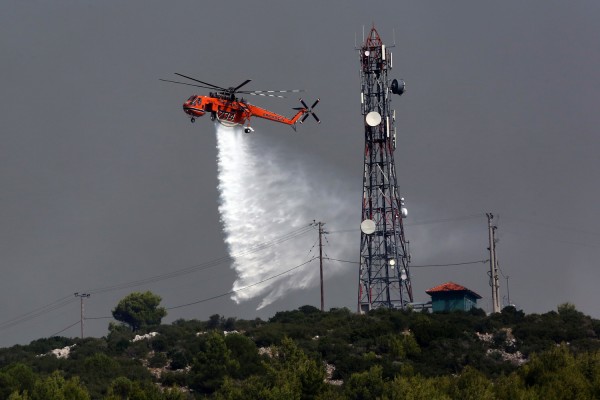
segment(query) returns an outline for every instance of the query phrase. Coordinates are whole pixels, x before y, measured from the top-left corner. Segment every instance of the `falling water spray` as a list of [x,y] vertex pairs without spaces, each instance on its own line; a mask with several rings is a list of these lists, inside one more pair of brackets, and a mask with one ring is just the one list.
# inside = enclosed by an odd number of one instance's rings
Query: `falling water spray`
[[[318,219],[328,222],[353,221],[356,213],[351,208],[353,197],[344,195],[334,182],[328,182],[325,174],[313,165],[287,148],[275,145],[259,134],[247,135],[239,128],[228,128],[217,124],[218,172],[220,199],[219,210],[229,252],[233,259],[232,267],[238,276],[233,285],[233,299],[236,303],[260,297],[259,309],[265,307],[292,290],[299,290],[318,285],[319,275],[318,262],[310,263],[290,273],[281,275],[262,284],[240,289],[272,277],[303,263],[317,256],[314,247],[317,238],[317,231],[299,236],[289,241],[257,251],[250,251],[260,244],[273,241]],[[347,254],[353,242],[347,243],[336,239],[336,245],[326,249],[328,256],[334,258]],[[339,271],[340,265],[332,265],[327,272],[332,275]]]

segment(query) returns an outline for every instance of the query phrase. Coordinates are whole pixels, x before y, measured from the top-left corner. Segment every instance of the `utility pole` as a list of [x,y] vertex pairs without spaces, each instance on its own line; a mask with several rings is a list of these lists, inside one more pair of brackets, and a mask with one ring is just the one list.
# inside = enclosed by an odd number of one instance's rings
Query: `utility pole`
[[509,277],[508,275],[505,277],[506,281],[507,299],[507,305],[510,306],[512,305],[510,301],[509,281]]
[[500,312],[499,295],[499,281],[497,264],[496,259],[496,253],[495,246],[496,242],[495,237],[495,232],[497,227],[492,225],[492,220],[494,217],[492,213],[486,213],[488,221],[489,246],[488,250],[490,251],[490,285],[492,288],[492,305],[493,313]]
[[76,292],[74,294],[75,297],[79,297],[80,299],[80,321],[81,335],[81,339],[83,339],[84,335],[84,306],[83,299],[85,298],[89,298],[90,294],[86,293],[82,293]]
[[324,311],[324,293],[323,266],[322,243],[322,237],[324,233],[323,229],[324,223],[318,221],[317,226],[318,224],[319,234],[319,249],[320,271],[320,293],[321,307],[321,311]]

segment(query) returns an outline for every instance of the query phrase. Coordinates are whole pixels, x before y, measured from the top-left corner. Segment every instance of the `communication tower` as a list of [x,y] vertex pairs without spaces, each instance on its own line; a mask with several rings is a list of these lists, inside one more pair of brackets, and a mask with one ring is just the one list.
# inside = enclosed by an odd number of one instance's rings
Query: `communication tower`
[[394,151],[396,147],[395,111],[391,109],[391,94],[401,95],[404,91],[404,81],[394,79],[390,81],[388,71],[392,69],[393,62],[391,53],[382,42],[376,30],[373,26],[359,51],[361,86],[361,110],[364,120],[365,139],[360,258],[358,300],[358,312],[365,312],[371,309],[382,307],[393,308],[403,308],[413,301],[409,267],[410,256],[407,249],[408,245],[404,235],[403,220],[407,215],[404,199],[399,196],[394,159]]

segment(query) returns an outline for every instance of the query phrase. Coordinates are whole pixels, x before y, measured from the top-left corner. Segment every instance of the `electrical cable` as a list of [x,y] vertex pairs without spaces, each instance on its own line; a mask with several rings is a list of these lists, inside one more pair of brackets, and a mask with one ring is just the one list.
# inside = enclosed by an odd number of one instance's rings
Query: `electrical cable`
[[489,262],[489,259],[485,259],[487,260],[483,260],[464,262],[459,263],[439,264],[419,265],[410,265],[410,268],[416,268],[437,267],[459,266],[483,263],[484,264]]
[[[164,308],[167,310],[171,310],[185,307],[205,302],[229,295],[241,291],[268,281],[276,278],[297,269],[302,267],[307,264],[319,258],[318,257],[314,257],[301,264],[284,271],[275,275],[266,278],[262,280],[238,289],[233,290],[217,295],[204,299],[180,305]],[[83,319],[86,320],[113,319],[113,317],[87,317]]]
[[69,329],[78,324],[80,324],[80,321],[76,321],[76,322],[68,326],[60,331],[57,332],[49,336],[49,337],[53,337],[56,336],[61,333]]
[[295,270],[304,266],[318,258],[319,257],[314,257],[301,264],[277,274],[264,279],[260,281],[246,286],[238,289],[232,290],[226,293],[221,294],[204,299],[189,303],[181,305],[169,307],[164,308],[167,310],[171,310],[185,307],[209,301],[218,298],[226,296],[249,288],[271,280]]
[[228,255],[193,266],[143,279],[131,281],[95,289],[86,292],[93,294],[103,293],[130,288],[177,277],[195,272],[212,268],[238,257],[257,252],[300,236],[312,231],[312,227],[307,225],[275,239],[267,242],[259,243],[246,250],[232,255]]
[[70,296],[66,296],[46,305],[21,315],[5,321],[0,324],[0,330],[4,330],[12,327],[53,311],[57,310],[77,301],[77,299]]
[[510,220],[524,224],[535,225],[562,231],[569,231],[587,235],[600,236],[600,232],[594,232],[580,229],[564,227],[565,226],[559,226],[555,224],[546,223],[540,222],[525,218],[508,217],[504,216],[505,219],[510,221]]
[[477,213],[479,214],[474,214],[465,216],[457,217],[445,218],[429,220],[417,221],[411,223],[403,224],[406,226],[415,226],[432,224],[465,220],[477,218],[485,216],[486,215],[482,213]]
[[[409,268],[416,268],[435,267],[439,267],[458,266],[474,264],[481,263],[485,263],[489,262],[489,259],[485,260],[482,260],[465,262],[457,263],[439,264],[419,265],[409,265]],[[360,264],[359,262],[344,260],[329,258],[325,258],[329,260],[341,262],[355,264]]]
[[[481,217],[486,215],[478,212],[478,214],[473,214],[464,216],[456,217],[444,218],[428,220],[416,221],[407,223],[403,223],[404,226],[415,226],[432,224],[458,221],[472,219]],[[356,228],[352,228],[344,229],[330,231],[327,233],[341,233],[354,232],[356,233],[360,232],[360,228],[357,226]]]
[[[190,267],[151,277],[142,279],[99,288],[87,291],[87,293],[94,294],[103,293],[130,288],[156,282],[215,267],[223,263],[236,257],[254,253],[303,235],[315,229],[310,225],[305,225],[270,241],[259,243],[246,250],[236,254],[224,256],[220,258]],[[7,329],[61,308],[78,300],[69,295],[52,302],[46,305],[0,323],[0,330]]]
[[[594,249],[600,248],[600,245],[589,244],[580,242],[561,240],[556,239],[552,238],[554,239],[539,239],[542,240],[553,241],[553,242],[566,244],[580,246],[590,248],[596,248]],[[517,232],[509,230],[503,229],[504,234],[505,233],[512,234],[514,235],[521,236],[527,235],[525,236],[531,237],[531,235],[523,232]]]

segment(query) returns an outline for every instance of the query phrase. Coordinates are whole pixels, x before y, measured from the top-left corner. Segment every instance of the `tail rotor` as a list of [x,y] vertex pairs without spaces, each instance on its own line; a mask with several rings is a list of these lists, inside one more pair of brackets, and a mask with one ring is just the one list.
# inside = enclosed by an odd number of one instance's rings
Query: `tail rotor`
[[314,107],[320,102],[320,99],[318,99],[313,103],[311,107],[308,106],[303,100],[304,99],[299,99],[301,103],[303,106],[303,108],[295,108],[293,109],[300,110],[304,110],[305,114],[301,120],[298,122],[303,123],[309,116],[311,114],[319,125],[321,121],[313,111]]

